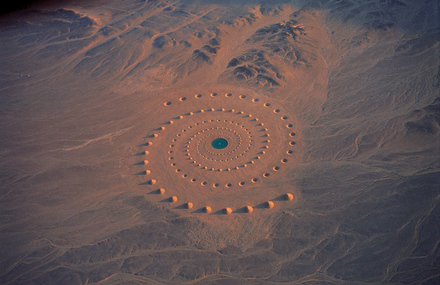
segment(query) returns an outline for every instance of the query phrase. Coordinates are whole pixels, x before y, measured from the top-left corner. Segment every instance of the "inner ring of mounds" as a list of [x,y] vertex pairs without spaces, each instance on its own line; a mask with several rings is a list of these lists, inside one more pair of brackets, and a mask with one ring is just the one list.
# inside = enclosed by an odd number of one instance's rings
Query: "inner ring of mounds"
[[[238,128],[230,129],[223,127],[213,127],[201,131],[192,136],[187,140],[187,144],[190,156],[194,158],[200,156],[211,161],[218,161],[235,160],[249,151],[248,147],[252,143],[252,139],[246,139],[247,133],[244,128],[236,129]],[[219,138],[226,140],[227,144],[224,143],[218,146],[224,148],[215,148],[212,143]],[[242,143],[244,139],[246,143]]]
[[216,138],[218,139],[214,139],[211,144],[213,148],[218,149],[223,149],[227,147],[228,145],[228,141],[226,139],[222,138]]

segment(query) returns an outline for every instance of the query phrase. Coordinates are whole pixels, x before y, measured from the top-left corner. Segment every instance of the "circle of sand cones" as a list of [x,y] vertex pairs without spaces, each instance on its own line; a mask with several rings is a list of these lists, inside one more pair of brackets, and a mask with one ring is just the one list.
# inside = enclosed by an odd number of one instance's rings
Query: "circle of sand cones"
[[[225,205],[210,204],[214,201],[221,201],[213,197],[219,193],[224,193],[233,200],[245,199],[254,195],[251,189],[261,189],[268,186],[268,181],[275,179],[278,173],[290,166],[295,159],[292,148],[297,146],[291,137],[302,138],[294,126],[298,125],[294,116],[282,108],[281,104],[271,102],[257,94],[253,95],[216,92],[192,95],[180,93],[177,97],[170,96],[163,104],[164,112],[158,116],[158,122],[145,137],[148,141],[140,146],[147,146],[149,150],[141,149],[140,154],[148,155],[149,159],[137,164],[148,165],[158,178],[167,177],[158,183],[154,178],[143,184],[157,184],[171,190],[170,202],[176,198],[192,200],[197,190],[204,191],[196,202],[206,203],[220,209]],[[262,201],[252,200],[252,203],[260,203],[266,199],[272,199],[274,192],[265,191],[267,196],[260,194]],[[245,206],[242,211],[250,214],[253,210],[252,206]],[[271,200],[264,203],[267,208],[273,208],[274,204]],[[214,145],[215,141],[227,141],[221,147]],[[231,208],[223,208],[223,213],[228,214],[232,213]],[[206,213],[211,213],[211,208],[207,206],[201,210]],[[192,203],[188,202],[182,206],[188,209],[193,207]],[[285,200],[293,200],[293,196],[284,195]],[[163,165],[164,158],[168,162],[167,166]],[[146,170],[144,174],[150,174],[151,170]],[[235,185],[240,186],[237,192]],[[171,115],[163,117],[167,112]],[[165,168],[171,166],[171,171]]]
[[284,199],[290,201],[292,201],[294,197],[291,193],[287,193],[285,194],[284,195]]
[[266,201],[264,204],[266,208],[270,208],[270,209],[274,207],[274,203],[271,201]]
[[245,213],[252,213],[253,211],[253,207],[252,207],[248,205],[249,206],[245,206],[243,209]]
[[222,210],[223,214],[224,214],[228,215],[232,213],[232,209],[228,207],[227,207]]

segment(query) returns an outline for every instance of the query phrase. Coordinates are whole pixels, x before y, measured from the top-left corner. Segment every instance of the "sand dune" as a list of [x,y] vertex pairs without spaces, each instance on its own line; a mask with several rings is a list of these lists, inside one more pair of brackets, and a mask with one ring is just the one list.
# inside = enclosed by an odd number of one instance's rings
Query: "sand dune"
[[439,284],[440,106],[440,6],[437,1],[382,0],[306,1],[144,1],[127,0],[33,4],[30,8],[0,16],[0,173],[1,233],[0,284],[434,284]]

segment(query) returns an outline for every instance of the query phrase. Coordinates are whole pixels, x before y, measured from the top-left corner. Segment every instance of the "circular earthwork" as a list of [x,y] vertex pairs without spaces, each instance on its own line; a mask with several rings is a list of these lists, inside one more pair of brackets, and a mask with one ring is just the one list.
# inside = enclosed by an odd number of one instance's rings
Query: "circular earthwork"
[[[155,122],[156,126],[149,130],[140,152],[147,157],[139,164],[144,166],[143,173],[149,177],[143,184],[149,185],[154,193],[168,193],[172,196],[167,200],[173,204],[184,203],[179,207],[196,213],[214,213],[218,211],[225,214],[240,212],[245,213],[255,213],[255,209],[273,209],[279,201],[294,201],[294,195],[282,193],[283,189],[275,189],[268,186],[283,170],[290,167],[295,160],[298,132],[295,128],[294,115],[283,109],[282,104],[259,95],[226,93],[222,97],[217,91],[208,94],[200,93],[194,95],[184,94],[164,100],[162,112],[170,115],[165,119]],[[261,200],[258,204],[255,199],[261,196]],[[243,209],[236,212],[232,209]]]

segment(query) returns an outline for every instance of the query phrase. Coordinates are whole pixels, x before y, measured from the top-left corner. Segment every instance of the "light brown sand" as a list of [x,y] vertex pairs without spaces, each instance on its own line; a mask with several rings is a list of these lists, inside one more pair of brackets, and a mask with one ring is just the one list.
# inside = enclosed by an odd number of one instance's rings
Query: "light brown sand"
[[[440,195],[439,164],[440,103],[439,4],[435,1],[270,1],[126,1],[49,3],[0,17],[0,132],[1,284],[403,284],[439,284]],[[217,137],[227,138],[229,145],[223,150],[212,149],[210,142]]]

